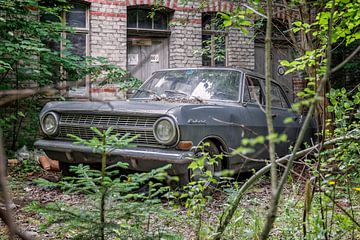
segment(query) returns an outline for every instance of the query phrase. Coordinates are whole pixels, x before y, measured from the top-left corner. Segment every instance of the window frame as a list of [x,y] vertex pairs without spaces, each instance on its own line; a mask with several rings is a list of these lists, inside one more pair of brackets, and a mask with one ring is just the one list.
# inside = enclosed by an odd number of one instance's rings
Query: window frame
[[[84,28],[78,27],[72,27],[69,25],[67,25],[66,11],[62,12],[61,17],[61,19],[62,23],[70,27],[75,31],[73,32],[61,32],[61,38],[68,41],[67,36],[69,34],[84,34],[85,36],[85,54],[84,58],[90,55],[90,5],[82,2],[75,2],[77,3],[72,2],[71,4],[76,4],[81,5],[85,7],[85,26]],[[86,76],[85,79],[85,83],[84,85],[85,89],[84,93],[79,94],[75,93],[70,94],[70,93],[69,89],[66,90],[67,96],[70,97],[90,97],[91,95],[90,91],[91,89],[91,84],[90,86],[91,81],[90,76]],[[65,45],[63,39],[60,44],[60,56],[63,57],[63,52],[65,48]],[[68,80],[67,79],[67,73],[63,70],[62,65],[60,68],[61,74],[63,77],[64,81]],[[81,87],[76,83],[76,85],[72,87],[76,88]],[[67,10],[71,12],[71,9]]]
[[[243,105],[244,103],[249,104],[257,104],[259,103],[248,102],[244,101],[245,91],[248,90],[249,92],[247,79],[248,77],[258,80],[259,83],[261,88],[261,91],[263,95],[261,106],[265,106],[266,105],[265,92],[265,79],[266,78],[257,76],[250,74],[244,74],[244,87],[242,93],[242,98],[241,98]],[[273,84],[277,86],[279,88],[280,92],[280,93],[285,101],[287,107],[276,107],[272,105],[271,108],[282,109],[290,109],[291,107],[291,105],[284,91],[280,85],[281,84],[276,83],[275,81],[271,80],[271,84]]]
[[151,8],[143,7],[139,6],[141,7],[128,7],[127,10],[127,16],[129,16],[129,11],[135,11],[136,13],[136,27],[129,27],[129,21],[128,17],[126,22],[127,26],[127,30],[130,31],[151,31],[158,32],[156,31],[163,32],[170,32],[170,26],[169,28],[170,18],[170,11],[164,10],[158,12],[160,12],[165,15],[166,15],[166,29],[154,28],[155,24],[155,17],[151,18],[151,28],[140,28],[139,25],[139,10],[144,10],[148,12],[149,13],[152,11]]
[[[263,79],[252,75],[246,74],[244,74],[244,88],[242,94],[242,103],[245,104],[254,104],[258,105],[259,104],[262,106],[266,105],[265,104],[265,93],[263,83]],[[262,95],[262,99],[259,99],[260,102],[258,103],[259,102],[244,101],[245,91],[247,90],[249,94],[250,98],[251,97],[250,92],[248,86],[249,86],[248,82],[248,78],[251,78],[257,80],[259,84],[261,93]]]
[[[214,28],[214,24],[212,22],[214,18],[217,18],[217,12],[204,12],[203,11],[201,21],[202,19],[202,27],[201,25],[202,31],[202,40],[205,34],[206,35],[210,35],[211,41],[211,52],[209,57],[210,59],[210,65],[204,65],[204,61],[202,58],[202,66],[213,67],[226,67],[228,64],[228,31],[226,30],[222,30],[216,29]],[[215,56],[216,48],[215,50],[216,46],[215,40],[216,41],[215,37],[219,35],[223,35],[225,43],[224,49],[225,47],[224,65],[222,66],[216,65]],[[204,29],[203,22],[204,24],[204,19],[206,15],[210,15],[210,29]],[[203,45],[202,48],[203,50]]]
[[288,99],[284,91],[281,86],[277,83],[273,81],[271,81],[271,84],[275,85],[276,86],[277,86],[280,91],[279,93],[280,93],[283,99],[284,99],[287,106],[288,107],[278,107],[272,106],[272,108],[283,109],[287,109],[291,108],[291,104],[290,104]]
[[[70,3],[73,4],[81,5],[85,6],[85,28],[78,27],[74,27],[68,26],[70,27],[75,30],[73,31],[75,32],[62,32],[61,35],[62,38],[67,40],[67,34],[83,34],[86,36],[85,51],[85,57],[90,55],[90,45],[89,41],[90,35],[90,7],[89,5],[84,3],[80,3],[76,2],[77,3]],[[66,14],[68,12],[64,12],[61,14],[62,22],[67,25],[67,21]],[[64,43],[62,40],[60,47],[61,52],[63,52],[64,48]],[[67,10],[70,11],[71,11],[71,9]]]

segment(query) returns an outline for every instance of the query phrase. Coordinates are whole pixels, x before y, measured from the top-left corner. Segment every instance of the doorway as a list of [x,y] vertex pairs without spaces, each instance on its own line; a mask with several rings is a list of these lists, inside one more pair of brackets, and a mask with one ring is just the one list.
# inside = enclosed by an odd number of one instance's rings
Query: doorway
[[169,38],[146,38],[132,37],[128,37],[127,52],[127,68],[130,73],[135,77],[143,81],[150,77],[153,72],[158,70],[165,69],[169,67]]

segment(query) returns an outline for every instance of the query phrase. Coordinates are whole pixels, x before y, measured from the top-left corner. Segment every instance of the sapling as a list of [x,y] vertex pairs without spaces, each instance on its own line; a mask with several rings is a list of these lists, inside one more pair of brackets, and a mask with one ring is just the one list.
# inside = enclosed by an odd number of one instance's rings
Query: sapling
[[[151,232],[150,226],[144,227],[151,215],[156,215],[159,219],[163,213],[170,214],[161,207],[159,197],[163,196],[169,189],[169,187],[164,187],[160,182],[165,180],[168,176],[166,172],[170,165],[144,173],[137,173],[126,175],[120,175],[119,169],[127,169],[128,163],[119,162],[115,165],[107,166],[107,159],[113,150],[117,148],[129,147],[131,143],[137,136],[131,137],[128,135],[119,136],[119,134],[113,134],[113,129],[109,129],[101,131],[95,128],[91,128],[97,135],[90,140],[85,140],[73,135],[69,135],[75,140],[75,144],[81,144],[92,148],[96,154],[100,154],[101,158],[101,170],[92,169],[88,166],[80,165],[71,167],[70,171],[74,172],[75,176],[64,177],[59,183],[51,183],[41,179],[36,181],[43,185],[60,187],[61,189],[71,193],[81,193],[85,195],[84,205],[73,205],[57,202],[45,205],[34,203],[29,208],[35,210],[45,217],[47,220],[43,227],[48,227],[55,224],[61,225],[61,234],[68,233],[75,239],[106,239],[120,237],[120,239],[137,238],[140,236],[145,236]],[[138,191],[144,184],[148,184],[148,191]]]

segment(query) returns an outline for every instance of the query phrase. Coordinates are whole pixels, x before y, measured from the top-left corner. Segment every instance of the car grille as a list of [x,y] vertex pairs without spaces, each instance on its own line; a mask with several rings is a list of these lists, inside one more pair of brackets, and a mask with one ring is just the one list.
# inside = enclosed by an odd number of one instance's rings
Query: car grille
[[58,138],[65,139],[71,139],[67,134],[72,134],[84,139],[88,140],[97,135],[89,127],[95,127],[101,130],[104,130],[113,127],[113,133],[115,134],[119,133],[120,137],[126,134],[130,137],[138,135],[138,138],[133,143],[141,145],[159,145],[154,136],[153,131],[153,125],[159,117],[133,116],[127,116],[87,114],[82,114],[64,113],[60,115],[59,132]]

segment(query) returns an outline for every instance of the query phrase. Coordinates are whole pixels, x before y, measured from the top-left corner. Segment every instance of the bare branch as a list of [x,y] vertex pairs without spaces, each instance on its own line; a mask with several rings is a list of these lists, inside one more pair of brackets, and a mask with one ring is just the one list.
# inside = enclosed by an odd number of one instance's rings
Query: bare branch
[[246,4],[240,4],[243,6],[248,9],[252,11],[256,14],[260,16],[265,19],[269,18],[265,15],[261,13],[252,7]]
[[[269,172],[272,164],[268,164],[259,170],[246,181],[239,190],[235,199],[224,212],[222,219],[217,229],[217,231],[213,238],[215,240],[220,240],[223,233],[230,222],[242,198],[248,189],[253,186],[256,182],[258,180],[268,172]],[[292,158],[297,159],[316,150],[320,147],[321,144],[317,144],[311,147],[285,156],[277,159],[276,164],[284,164]],[[339,142],[353,140],[360,140],[360,136],[354,135],[348,135],[329,140],[324,143],[323,146],[329,146]]]
[[[26,240],[33,240],[34,238],[28,232],[19,230],[16,226],[14,229],[13,227],[13,233],[20,237],[21,239]],[[9,213],[7,211],[0,208],[0,219],[2,219],[3,220],[5,224],[9,226],[9,225],[13,224],[9,218]]]
[[360,50],[360,45],[358,45],[358,46],[348,57],[335,67],[331,70],[331,73],[334,73],[339,70],[354,57]]
[[1,194],[4,200],[5,206],[5,210],[4,210],[0,208],[0,217],[8,227],[9,229],[9,238],[14,240],[14,236],[17,235],[21,238],[25,240],[30,240],[31,238],[27,236],[24,232],[20,231],[19,230],[15,224],[12,213],[11,206],[10,206],[12,202],[10,196],[7,186],[6,173],[6,168],[7,162],[3,146],[2,130],[0,128],[0,188]]
[[[276,215],[280,198],[282,193],[283,188],[287,180],[295,159],[295,153],[299,150],[301,145],[308,127],[310,124],[312,116],[316,106],[316,104],[330,77],[331,71],[330,72],[331,56],[331,44],[332,34],[333,20],[335,5],[335,0],[332,0],[332,5],[329,22],[328,33],[328,39],[326,51],[327,60],[326,71],[324,76],[321,80],[320,84],[316,93],[314,97],[314,100],[311,105],[308,113],[305,120],[295,144],[294,148],[292,152],[293,154],[288,161],[287,166],[282,176],[275,194],[272,200],[273,200],[271,204],[269,212],[274,214],[269,218],[266,220],[275,220]],[[268,224],[272,224],[271,222],[267,222],[261,235],[261,239],[267,239],[271,229],[268,228]]]
[[23,99],[34,95],[41,94],[49,94],[53,95],[59,91],[67,89],[70,87],[77,85],[75,84],[80,84],[84,83],[84,80],[78,80],[80,81],[72,82],[66,82],[66,84],[56,84],[44,87],[39,87],[27,89],[10,90],[6,90],[0,91],[0,106],[2,106],[14,101],[17,100]]

